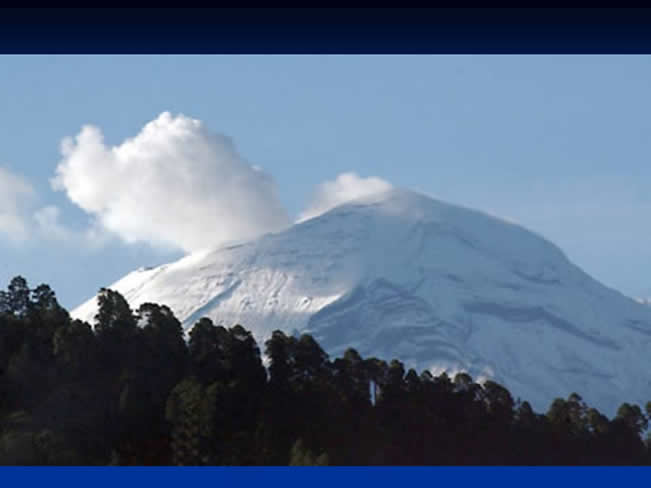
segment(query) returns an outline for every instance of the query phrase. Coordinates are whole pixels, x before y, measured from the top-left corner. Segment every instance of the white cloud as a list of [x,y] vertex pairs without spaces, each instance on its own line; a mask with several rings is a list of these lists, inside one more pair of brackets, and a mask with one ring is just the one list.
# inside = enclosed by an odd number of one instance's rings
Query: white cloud
[[55,240],[66,241],[70,240],[72,236],[72,232],[66,228],[59,222],[60,210],[55,206],[47,206],[37,210],[34,214],[34,218],[40,230],[48,237]]
[[20,176],[15,174],[4,168],[0,167],[0,233],[4,234],[12,241],[17,242],[21,242],[25,240],[29,237],[29,226],[26,217],[27,208],[31,201],[34,195],[34,191],[31,185]]
[[60,222],[60,217],[61,213],[59,208],[50,204],[37,210],[33,214],[33,218],[41,237],[47,240],[56,241],[75,245],[84,244],[88,247],[92,248],[101,246],[109,237],[106,233],[92,225],[85,230],[78,230],[70,228]]
[[347,201],[363,197],[391,189],[392,185],[382,179],[375,177],[362,178],[353,172],[341,173],[334,181],[327,181],[318,185],[311,203],[307,209],[300,214],[297,221],[300,222],[318,216],[335,207]]
[[[227,241],[245,239],[282,228],[290,223],[287,214],[277,199],[274,181],[258,167],[254,167],[241,158],[229,138],[209,131],[197,120],[181,115],[174,117],[166,112],[144,126],[140,133],[116,146],[108,147],[99,128],[85,125],[75,138],[66,138],[61,145],[62,157],[52,182],[53,189],[65,191],[70,200],[96,218],[99,225],[130,243],[141,242],[193,251]],[[43,225],[50,226],[56,232],[62,230],[58,224],[58,211],[43,209],[38,217]]]
[[113,236],[109,233],[95,221],[92,221],[88,227],[84,229],[74,229],[67,226],[60,221],[61,212],[59,208],[50,204],[37,210],[33,214],[33,218],[35,225],[35,229],[40,237],[45,240],[57,242],[68,245],[74,245],[78,250],[80,245],[84,245],[84,249],[96,250],[104,246]]

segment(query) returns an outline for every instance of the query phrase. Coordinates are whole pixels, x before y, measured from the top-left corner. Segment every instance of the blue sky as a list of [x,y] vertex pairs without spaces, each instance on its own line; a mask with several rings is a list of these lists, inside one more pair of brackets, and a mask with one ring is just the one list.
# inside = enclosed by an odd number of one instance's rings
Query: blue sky
[[[651,210],[649,153],[651,148],[651,56],[0,56],[0,197],[0,216],[5,215],[5,232],[0,218],[0,284],[21,273],[31,284],[50,283],[64,306],[73,307],[133,269],[175,259],[209,237],[184,226],[183,214],[163,228],[166,215],[147,215],[149,185],[163,185],[158,197],[169,196],[180,171],[195,172],[193,163],[152,174],[134,170],[95,177],[94,186],[86,186],[88,173],[77,179],[75,161],[96,157],[93,168],[119,164],[134,154],[126,147],[113,161],[111,148],[139,135],[145,125],[169,111],[172,117],[151,138],[162,148],[179,113],[201,122],[201,129],[190,133],[229,161],[237,177],[252,183],[241,195],[256,195],[274,185],[281,210],[259,221],[295,219],[309,204],[317,186],[346,172],[379,179],[512,220],[554,241],[578,265],[605,284],[632,296],[651,296],[651,249],[647,218]],[[206,192],[237,200],[224,185],[220,171],[209,169],[209,157],[198,174]],[[73,142],[72,156],[61,154],[62,139],[77,136],[86,124],[93,124],[104,142]],[[226,235],[235,223],[205,222],[205,214],[196,225]],[[121,217],[128,202],[139,202],[127,229]],[[56,190],[51,183],[62,161],[68,169]],[[230,136],[236,149],[217,139],[207,133]],[[166,243],[154,242],[157,230],[169,231]],[[164,159],[151,166],[159,169],[176,163]],[[221,204],[204,195],[203,208]],[[259,165],[267,180],[246,165]],[[93,209],[103,205],[103,222]],[[87,195],[88,187],[104,195]],[[190,205],[194,196],[189,194],[182,200]],[[146,233],[133,228],[142,225]]]

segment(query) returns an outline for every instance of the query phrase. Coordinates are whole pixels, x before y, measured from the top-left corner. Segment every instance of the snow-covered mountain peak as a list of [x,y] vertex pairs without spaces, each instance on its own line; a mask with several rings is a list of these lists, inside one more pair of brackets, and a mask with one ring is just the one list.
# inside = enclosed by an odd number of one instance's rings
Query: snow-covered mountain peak
[[[520,226],[471,209],[451,205],[411,191],[394,189],[353,200],[282,231],[247,242],[233,243],[190,255],[174,263],[130,273],[113,285],[136,308],[144,302],[167,303],[188,330],[202,315],[229,326],[239,322],[252,331],[260,343],[275,330],[311,333],[333,355],[353,346],[363,355],[399,359],[415,369],[466,371],[475,377],[493,377],[540,409],[546,409],[553,398],[577,391],[590,403],[612,415],[621,401],[644,403],[651,398],[651,386],[642,373],[651,367],[648,348],[651,337],[651,308],[640,304],[596,282],[568,260],[558,247]],[[92,322],[97,307],[95,297],[73,311],[72,315]]]

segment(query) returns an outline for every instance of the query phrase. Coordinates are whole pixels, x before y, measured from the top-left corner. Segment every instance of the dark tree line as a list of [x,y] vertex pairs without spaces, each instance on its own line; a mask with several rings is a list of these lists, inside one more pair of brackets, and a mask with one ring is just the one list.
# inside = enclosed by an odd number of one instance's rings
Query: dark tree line
[[70,317],[46,284],[30,290],[25,280],[17,276],[0,295],[0,463],[38,465],[301,465],[582,464],[651,464],[651,446],[642,440],[651,411],[651,402],[643,412],[638,405],[623,404],[613,420],[586,405],[579,395],[554,400],[546,414],[535,413],[528,402],[515,401],[507,389],[491,380],[479,385],[467,374],[433,376],[428,372],[406,371],[402,362],[363,358],[352,348],[333,361],[310,335],[293,337],[276,330],[264,346],[270,364],[264,368],[259,348],[250,332],[238,325],[227,329],[204,317],[194,325],[186,342],[180,323],[167,306],[146,303],[133,312],[124,298],[115,291],[101,289],[95,327]]

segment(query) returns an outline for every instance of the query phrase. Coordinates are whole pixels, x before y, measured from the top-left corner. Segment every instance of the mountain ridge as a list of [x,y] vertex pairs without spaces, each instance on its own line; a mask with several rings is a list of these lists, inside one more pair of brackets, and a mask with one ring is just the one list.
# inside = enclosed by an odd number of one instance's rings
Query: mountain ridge
[[[310,333],[334,356],[353,346],[363,355],[400,359],[406,366],[437,371],[466,371],[476,378],[493,378],[540,409],[546,409],[555,396],[566,397],[575,390],[588,401],[611,415],[623,401],[643,404],[651,398],[651,383],[642,376],[651,365],[645,350],[651,341],[651,309],[594,280],[570,261],[559,247],[521,226],[478,211],[442,202],[411,191],[393,189],[349,202],[276,233],[191,254],[175,262],[130,273],[109,287],[122,293],[134,309],[148,301],[169,305],[187,330],[202,315],[226,325],[241,323],[262,343],[277,328],[289,333]],[[97,306],[93,298],[71,312],[73,316],[91,322]]]

